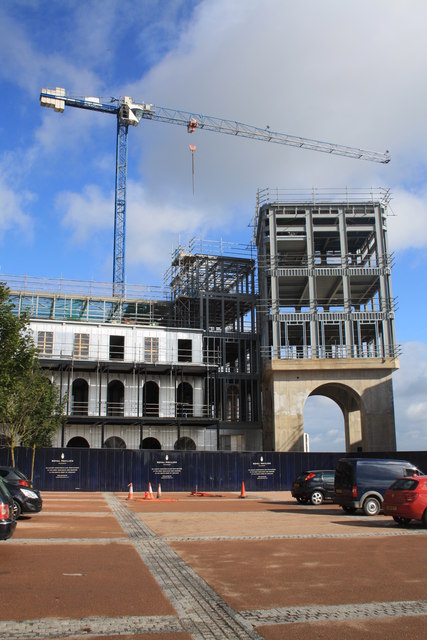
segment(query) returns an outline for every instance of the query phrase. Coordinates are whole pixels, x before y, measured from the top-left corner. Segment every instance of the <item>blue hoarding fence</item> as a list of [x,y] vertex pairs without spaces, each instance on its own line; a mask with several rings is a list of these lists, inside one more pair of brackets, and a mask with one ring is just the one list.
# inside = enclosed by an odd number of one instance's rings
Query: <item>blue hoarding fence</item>
[[[294,479],[301,471],[313,469],[334,469],[338,460],[347,455],[369,457],[394,458],[408,460],[427,473],[427,452],[387,452],[363,454],[282,452],[218,452],[109,449],[44,448],[36,450],[33,479],[35,486],[43,491],[127,491],[131,481],[135,492],[147,492],[149,482],[155,490],[160,483],[163,492],[192,492],[197,487],[199,491],[240,491],[243,481],[246,491],[270,491],[289,490]],[[15,465],[30,477],[32,461],[32,450],[19,447],[15,449]],[[11,465],[10,451],[6,448],[0,448],[0,465]]]

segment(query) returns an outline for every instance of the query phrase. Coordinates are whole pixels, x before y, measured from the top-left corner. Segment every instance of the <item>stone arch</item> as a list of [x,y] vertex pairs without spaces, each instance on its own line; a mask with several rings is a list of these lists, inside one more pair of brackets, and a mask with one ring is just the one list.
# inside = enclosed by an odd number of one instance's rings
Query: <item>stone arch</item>
[[141,446],[140,449],[149,449],[160,450],[161,448],[161,444],[158,439],[157,439],[153,437],[147,437],[142,440]]
[[174,447],[175,450],[183,450],[192,451],[196,450],[196,444],[193,439],[190,438],[186,436],[182,436],[184,437],[181,437],[175,442]]
[[371,360],[367,359],[363,362],[353,359],[338,361],[333,359],[303,360],[274,360],[265,367],[262,384],[264,449],[279,451],[304,451],[303,409],[306,399],[311,395],[323,395],[333,400],[341,407],[344,416],[347,451],[379,452],[380,451],[396,451],[396,442],[393,399],[392,374],[394,370],[389,361]]
[[107,438],[104,443],[104,448],[125,449],[126,449],[126,444],[124,440],[120,437],[118,436],[112,436],[108,438]]
[[345,445],[346,451],[363,451],[362,417],[363,411],[363,402],[361,396],[351,387],[342,383],[330,382],[318,386],[308,394],[306,401],[309,397],[320,396],[325,397],[333,401],[340,409],[343,415],[344,421]]
[[70,448],[90,448],[90,446],[88,442],[84,437],[80,436],[76,436],[71,438],[68,442],[66,446]]
[[89,387],[88,382],[82,378],[78,378],[73,381],[72,386],[72,415],[77,416],[88,416],[88,403]]
[[124,387],[123,383],[119,380],[113,380],[108,383],[107,392],[107,416],[124,416]]

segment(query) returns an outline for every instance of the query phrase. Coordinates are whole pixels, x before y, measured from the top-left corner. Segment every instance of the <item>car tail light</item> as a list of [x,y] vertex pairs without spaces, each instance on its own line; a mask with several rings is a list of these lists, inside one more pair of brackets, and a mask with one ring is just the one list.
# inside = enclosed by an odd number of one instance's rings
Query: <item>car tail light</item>
[[20,479],[18,482],[19,485],[21,486],[28,487],[30,486],[28,481],[23,479]]
[[4,519],[8,519],[9,517],[9,505],[5,504],[0,504],[0,518]]
[[310,473],[305,477],[305,481],[311,480],[311,479],[315,477],[315,473]]
[[353,498],[357,498],[357,485],[353,485],[352,490],[352,496]]
[[414,502],[417,498],[417,494],[414,492],[405,492],[404,495],[404,501],[410,503]]

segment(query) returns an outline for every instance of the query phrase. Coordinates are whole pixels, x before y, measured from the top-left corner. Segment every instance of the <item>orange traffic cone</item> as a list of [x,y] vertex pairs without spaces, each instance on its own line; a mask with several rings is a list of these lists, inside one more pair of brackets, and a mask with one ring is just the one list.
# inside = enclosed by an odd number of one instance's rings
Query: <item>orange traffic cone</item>
[[246,498],[245,487],[244,482],[242,482],[241,493],[239,497],[240,498]]
[[150,481],[149,484],[149,491],[150,499],[153,499],[153,493]]
[[129,485],[128,500],[133,500],[133,485],[131,482]]
[[161,494],[161,486],[159,482],[158,486],[157,495],[157,499],[161,499],[162,495]]

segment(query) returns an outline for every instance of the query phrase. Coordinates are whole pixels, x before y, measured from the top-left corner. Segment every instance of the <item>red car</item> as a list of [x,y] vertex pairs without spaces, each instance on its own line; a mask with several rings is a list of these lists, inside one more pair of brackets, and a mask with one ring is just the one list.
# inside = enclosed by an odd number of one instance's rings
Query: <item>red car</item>
[[392,516],[397,523],[402,524],[408,524],[412,519],[422,521],[423,525],[427,528],[427,476],[414,476],[397,479],[386,491],[383,506],[383,511],[385,515]]

